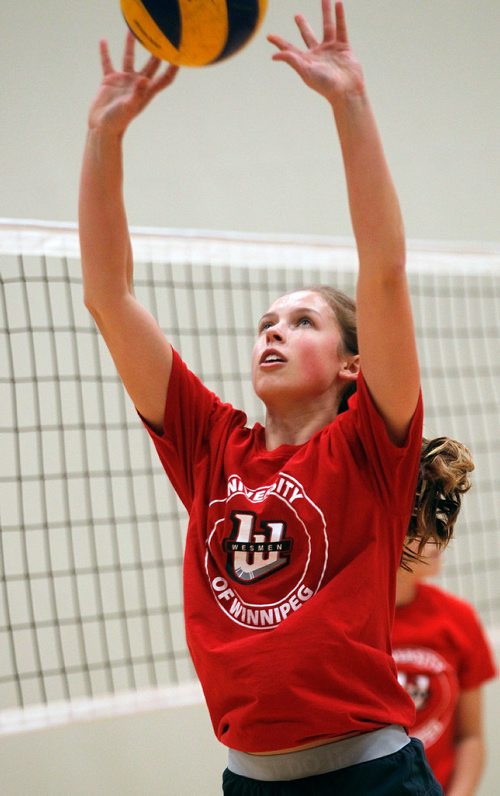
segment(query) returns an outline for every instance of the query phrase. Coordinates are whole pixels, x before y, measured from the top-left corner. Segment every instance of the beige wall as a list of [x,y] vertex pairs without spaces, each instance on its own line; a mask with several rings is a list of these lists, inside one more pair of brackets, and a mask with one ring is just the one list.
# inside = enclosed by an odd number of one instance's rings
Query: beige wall
[[[152,105],[127,136],[127,193],[130,222],[143,225],[350,235],[339,158],[327,106],[303,86],[285,65],[272,63],[264,32],[274,31],[295,37],[292,13],[300,8],[318,23],[319,0],[271,0],[262,31],[244,52],[222,65],[181,73],[175,86]],[[352,41],[362,60],[402,200],[409,238],[496,240],[500,239],[500,146],[500,49],[498,45],[500,3],[496,0],[346,0]],[[88,106],[99,81],[97,43],[100,36],[109,37],[114,57],[118,60],[125,29],[117,0],[20,0],[1,0],[0,9],[1,49],[0,216],[75,220],[78,174]]]

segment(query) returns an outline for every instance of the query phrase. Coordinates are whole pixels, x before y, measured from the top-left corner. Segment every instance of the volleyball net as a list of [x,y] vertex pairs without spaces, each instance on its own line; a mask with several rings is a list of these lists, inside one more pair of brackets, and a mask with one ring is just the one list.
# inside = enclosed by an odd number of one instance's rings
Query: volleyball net
[[[202,698],[185,642],[182,611],[182,558],[187,518],[117,377],[113,363],[83,303],[77,232],[74,226],[0,220],[1,313],[0,616],[0,734],[85,718],[196,702]],[[444,586],[473,603],[495,642],[500,626],[499,474],[500,470],[500,247],[410,245],[409,277],[422,365],[426,436],[452,435],[471,448],[477,466],[440,579]],[[136,295],[152,312],[192,370],[219,396],[246,411],[251,424],[263,414],[251,387],[250,356],[257,320],[274,298],[288,290],[316,283],[331,283],[353,296],[357,258],[350,241],[137,229],[133,234]]]

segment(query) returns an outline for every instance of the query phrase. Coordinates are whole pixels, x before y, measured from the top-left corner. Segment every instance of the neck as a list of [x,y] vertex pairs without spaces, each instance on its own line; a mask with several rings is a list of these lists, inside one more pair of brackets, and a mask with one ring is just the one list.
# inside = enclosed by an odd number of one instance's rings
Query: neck
[[415,599],[418,587],[418,579],[411,573],[401,570],[397,573],[396,600],[396,606],[401,606],[409,604]]
[[290,410],[285,414],[281,412],[274,412],[268,408],[266,416],[265,437],[267,450],[271,451],[284,444],[291,445],[299,445],[305,443],[317,432],[337,417],[337,405],[325,407],[319,410],[317,406],[308,409],[303,407]]

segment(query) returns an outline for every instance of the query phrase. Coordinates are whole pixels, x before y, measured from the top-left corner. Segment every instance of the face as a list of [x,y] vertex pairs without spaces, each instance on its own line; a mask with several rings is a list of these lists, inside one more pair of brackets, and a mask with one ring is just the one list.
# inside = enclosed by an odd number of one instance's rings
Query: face
[[343,353],[341,334],[332,309],[320,294],[310,291],[298,291],[281,297],[274,302],[259,322],[257,339],[253,350],[252,363],[252,374],[254,390],[268,407],[274,401],[305,401],[323,396],[327,400],[335,399],[351,379],[356,377],[357,367],[357,357]]
[[[418,579],[423,578],[434,577],[439,574],[441,567],[441,561],[442,551],[432,542],[428,542],[424,547],[421,554],[423,561],[410,563],[414,577]],[[409,545],[416,553],[418,549],[418,542],[413,542]]]

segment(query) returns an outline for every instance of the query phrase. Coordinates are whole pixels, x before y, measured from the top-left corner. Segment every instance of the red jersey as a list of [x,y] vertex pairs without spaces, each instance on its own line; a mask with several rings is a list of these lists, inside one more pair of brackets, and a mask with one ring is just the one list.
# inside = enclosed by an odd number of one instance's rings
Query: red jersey
[[395,579],[414,498],[421,443],[422,406],[420,399],[404,447],[393,445],[361,376],[348,409],[302,445],[283,445],[272,451],[266,450],[264,429],[259,423],[248,429],[245,414],[222,402],[191,373],[174,350],[162,437],[148,429],[168,477],[190,514],[184,562],[184,603],[187,643],[204,692],[217,738],[230,747],[249,753],[291,748],[353,732],[368,731],[393,723],[409,726],[414,720],[414,704],[399,683],[390,643],[395,599]]
[[480,623],[472,607],[461,599],[429,584],[418,584],[417,596],[411,603],[397,607],[393,633],[394,655],[398,668],[400,681],[414,700],[416,707],[416,721],[409,733],[424,742],[427,757],[436,777],[446,791],[454,768],[455,755],[454,742],[455,729],[454,716],[459,696],[462,691],[476,688],[495,675],[495,665],[491,651]]

